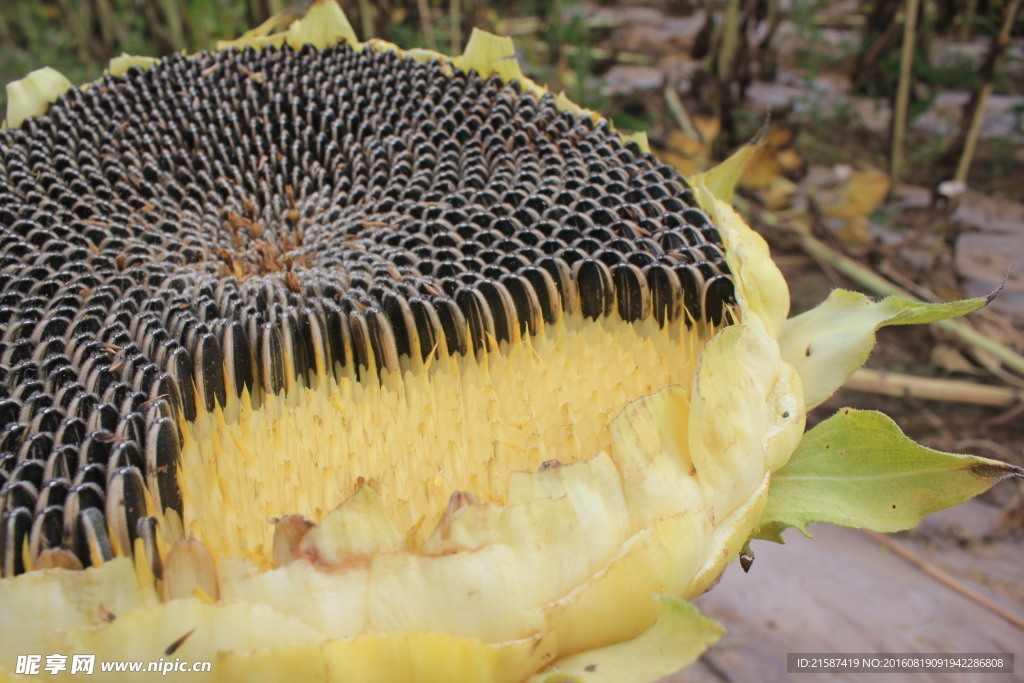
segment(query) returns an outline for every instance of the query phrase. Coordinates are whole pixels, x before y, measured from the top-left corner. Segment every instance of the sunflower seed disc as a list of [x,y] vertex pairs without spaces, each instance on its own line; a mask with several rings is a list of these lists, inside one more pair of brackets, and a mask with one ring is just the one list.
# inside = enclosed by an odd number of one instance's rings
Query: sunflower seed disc
[[45,114],[0,133],[0,506],[6,513],[0,559],[5,573],[24,571],[21,544],[31,535],[31,553],[42,566],[86,566],[142,539],[151,564],[159,574],[150,512],[138,506],[142,484],[159,509],[182,510],[175,474],[183,436],[182,425],[246,392],[257,409],[265,396],[314,385],[333,375],[372,381],[380,372],[421,371],[430,355],[493,352],[569,315],[667,323],[728,322],[736,299],[720,236],[679,174],[619,138],[607,124],[559,110],[553,97],[525,94],[519,87],[374,50],[248,49],[169,57],[146,71],[136,68],[63,95]]

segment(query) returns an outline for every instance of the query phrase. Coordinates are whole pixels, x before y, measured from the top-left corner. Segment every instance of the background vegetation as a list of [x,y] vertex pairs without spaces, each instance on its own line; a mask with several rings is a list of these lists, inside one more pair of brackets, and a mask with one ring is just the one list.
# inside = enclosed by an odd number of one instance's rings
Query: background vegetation
[[[682,96],[697,105],[697,113],[712,116],[723,134],[712,146],[716,155],[748,138],[760,126],[759,114],[745,107],[744,97],[752,82],[774,80],[782,52],[808,80],[831,71],[848,72],[851,93],[896,101],[903,83],[908,104],[901,117],[904,127],[932,104],[944,88],[979,92],[987,84],[995,95],[1019,90],[1020,70],[994,68],[1005,50],[998,37],[1003,29],[1007,40],[1024,33],[1024,15],[1018,11],[1019,0],[864,0],[838,3],[821,0],[655,0],[640,4],[673,16],[702,15],[705,20],[688,51],[701,68]],[[601,76],[617,63],[652,63],[651,56],[601,46],[616,28],[614,20],[592,20],[587,10],[601,5],[572,0],[495,4],[472,0],[340,0],[360,36],[381,36],[405,47],[429,47],[457,55],[473,25],[515,36],[530,74],[553,90],[565,90],[576,102],[611,115],[621,128],[657,130],[664,112],[628,97],[608,98],[600,84]],[[155,55],[209,48],[219,39],[234,37],[274,15],[300,16],[308,2],[291,3],[286,0],[7,0],[0,16],[0,81],[7,83],[42,65],[52,65],[78,84],[98,77],[111,58],[121,53]],[[961,133],[944,145],[928,140],[907,171],[916,178],[923,171],[937,177],[955,169],[969,132],[970,118],[965,116]],[[958,52],[948,59],[935,44],[942,39],[977,40],[991,44],[985,54]],[[859,152],[892,156],[891,141],[873,136],[874,144]],[[827,30],[845,29],[848,35],[839,45],[825,40]],[[913,59],[906,74],[901,73],[901,57],[907,44]],[[906,9],[913,4],[915,14],[911,33],[904,30]],[[850,111],[835,111],[815,119],[849,117]],[[779,39],[779,27],[787,22],[796,30]],[[1017,110],[1017,132],[1024,131],[1024,110]]]

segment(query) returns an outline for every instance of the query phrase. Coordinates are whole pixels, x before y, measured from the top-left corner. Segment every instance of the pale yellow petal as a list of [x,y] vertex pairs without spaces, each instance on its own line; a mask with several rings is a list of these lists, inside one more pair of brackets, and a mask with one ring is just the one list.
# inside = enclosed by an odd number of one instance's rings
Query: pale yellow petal
[[704,565],[695,574],[687,587],[681,594],[685,599],[691,599],[703,593],[716,583],[728,564],[737,556],[759,520],[767,502],[770,479],[770,473],[766,473],[760,484],[743,503],[726,518],[716,525]]
[[443,631],[457,636],[478,638],[490,642],[503,642],[544,631],[544,617],[534,598],[541,578],[523,576],[517,551],[504,544],[491,544],[474,551],[438,556],[422,556],[405,553],[375,555],[371,568],[369,591],[369,617],[368,630],[380,632],[415,631]]
[[358,45],[358,40],[350,23],[338,3],[331,0],[316,0],[304,18],[294,21],[288,30],[286,40],[291,47],[298,49],[308,44],[321,49],[343,42],[353,46]]
[[240,580],[222,580],[221,594],[223,600],[266,605],[278,612],[294,617],[307,626],[331,638],[343,638],[352,637],[366,631],[368,621],[369,566],[351,566],[327,572],[302,558],[284,567],[252,574]]
[[646,154],[651,152],[650,145],[646,131],[637,131],[631,134],[623,136],[623,141],[628,144],[631,143],[636,144],[641,154]]
[[641,528],[652,520],[674,515],[684,511],[704,512],[706,508],[703,492],[697,479],[690,451],[689,423],[686,418],[690,410],[689,388],[673,385],[628,404],[614,419],[609,427],[612,438],[612,457],[623,477],[623,486],[633,519],[634,528]]
[[728,206],[732,203],[736,186],[759,147],[759,140],[755,140],[742,146],[721,163],[694,178],[694,184],[712,196]]
[[6,629],[0,641],[0,666],[13,665],[17,655],[37,652],[41,643],[52,643],[55,631],[103,624],[106,614],[128,614],[141,608],[144,602],[135,579],[133,563],[129,558],[118,558],[100,566],[79,571],[56,569],[36,571],[0,581],[0,615],[26,615],[18,621],[18,627]]
[[[534,604],[539,605],[558,598],[589,577],[619,552],[623,540],[631,535],[630,517],[616,470],[607,456],[602,455],[589,461],[548,468],[542,471],[513,478],[517,498],[525,499],[526,480],[533,480],[532,498],[508,506],[478,505],[462,508],[451,520],[443,519],[434,535],[423,545],[422,553],[436,555],[476,550],[492,544],[508,546],[514,551],[524,589]],[[545,576],[544,582],[535,581],[535,576]]]
[[124,53],[111,59],[108,68],[109,73],[113,76],[120,76],[124,74],[132,67],[138,67],[144,70],[148,69],[160,62],[158,58],[130,55]]
[[300,554],[310,558],[314,563],[335,567],[368,562],[370,557],[379,552],[393,552],[403,548],[404,537],[391,520],[379,494],[369,486],[362,486],[305,535],[299,545]]
[[783,363],[774,388],[767,401],[767,412],[769,423],[763,438],[766,469],[774,472],[786,464],[800,442],[806,425],[806,407],[803,400],[802,381],[797,371],[790,365]]
[[465,71],[476,70],[483,79],[497,73],[504,81],[523,81],[523,75],[515,53],[515,49],[512,39],[507,36],[499,36],[474,28],[462,56],[452,59],[457,66]]
[[659,609],[654,594],[680,595],[703,562],[712,536],[712,527],[704,515],[683,513],[672,517],[656,521],[627,541],[620,554],[592,578],[550,607],[553,616],[551,624],[558,639],[558,649],[561,654],[580,652],[593,647],[609,644],[636,637],[650,627],[657,617]]
[[259,27],[234,40],[218,41],[217,50],[250,47],[257,49],[270,46],[279,47],[286,43],[294,49],[299,49],[308,44],[321,49],[333,46],[343,42],[353,46],[358,46],[359,42],[351,25],[341,8],[334,0],[316,0],[304,17],[296,20],[285,31],[269,33],[275,26],[276,20],[269,20]]
[[11,128],[19,128],[26,119],[45,114],[51,104],[73,87],[71,82],[58,71],[50,67],[44,67],[31,72],[23,78],[6,84],[7,106],[6,125]]
[[760,318],[771,336],[778,338],[789,313],[790,299],[788,286],[781,272],[772,260],[769,247],[763,237],[750,228],[732,207],[698,190],[698,197],[702,207],[711,214],[723,238],[726,259],[734,276],[737,298],[740,302],[742,311],[750,311]]
[[559,660],[553,666],[530,679],[531,683],[556,683],[577,680],[581,683],[610,683],[655,681],[677,672],[691,664],[711,645],[718,641],[724,633],[724,628],[712,620],[702,616],[692,604],[677,599],[660,598],[657,622],[642,634],[630,640],[590,651]]
[[308,683],[394,683],[398,681],[464,681],[476,683],[515,683],[521,681],[555,657],[547,640],[539,636],[496,644],[489,644],[473,638],[463,638],[441,633],[371,633],[348,640],[336,640],[313,646],[278,648],[272,651],[243,655],[227,653],[213,665],[218,680],[274,683],[291,679]]
[[159,658],[173,644],[184,638],[174,651],[174,656],[184,659],[203,660],[215,659],[219,652],[237,651],[241,652],[316,643],[324,639],[322,635],[291,617],[280,614],[267,606],[242,603],[211,604],[195,597],[135,611],[115,619],[103,628],[80,629],[68,634],[69,645],[78,653],[116,653],[119,659],[151,660]]
[[707,172],[696,177],[693,182],[698,202],[714,221],[722,236],[727,261],[734,276],[737,297],[743,311],[751,311],[759,317],[772,337],[778,337],[789,312],[790,299],[788,287],[783,276],[771,258],[767,242],[740,217],[731,206],[735,186],[757,148],[754,143],[742,147],[725,161]]
[[767,469],[764,438],[770,429],[784,428],[785,421],[796,423],[788,429],[802,431],[803,421],[769,414],[769,402],[783,368],[776,342],[754,320],[722,330],[703,350],[688,417],[692,459],[707,504],[711,509],[715,525],[744,503],[761,482]]
[[[455,554],[464,557],[481,553],[488,548],[500,548],[502,555],[507,548],[511,565],[506,568],[510,590],[531,604],[538,605],[555,599],[589,576],[599,564],[615,554],[623,536],[606,535],[602,538],[585,532],[570,500],[565,496],[555,499],[545,499],[510,507],[483,505],[466,508],[449,524],[442,520],[439,531],[424,544],[423,551],[427,555],[447,556],[454,567]],[[544,576],[544,581],[535,581],[538,576]],[[456,574],[462,570],[453,568]]]

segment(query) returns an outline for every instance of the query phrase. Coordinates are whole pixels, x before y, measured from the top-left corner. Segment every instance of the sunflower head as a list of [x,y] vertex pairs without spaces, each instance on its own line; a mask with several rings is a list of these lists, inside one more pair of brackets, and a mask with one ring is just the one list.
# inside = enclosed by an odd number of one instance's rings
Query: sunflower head
[[[881,325],[926,322],[974,310],[983,300],[934,306],[836,292],[818,309],[789,320],[789,292],[765,245],[727,203],[751,147],[690,183],[602,119],[522,76],[510,41],[476,31],[458,58],[357,39],[335,2],[320,2],[278,34],[268,24],[209,53],[162,59],[118,57],[103,80],[78,89],[49,69],[11,85],[0,167],[0,223],[4,238],[3,442],[0,612],[25,616],[0,628],[0,675],[25,652],[87,653],[106,659],[156,660],[164,654],[213,662],[209,678],[344,680],[652,680],[686,666],[722,633],[685,601],[707,590],[748,541],[817,519],[882,526],[868,490],[837,520],[778,482],[777,474],[819,466],[822,426],[804,435],[806,411],[828,397],[864,360]],[[873,417],[849,412],[828,423],[828,442],[848,448],[884,441],[884,461],[930,457],[948,470],[941,493],[887,521],[887,530],[915,523],[927,508],[955,504],[1013,471],[1002,463],[924,451]]]

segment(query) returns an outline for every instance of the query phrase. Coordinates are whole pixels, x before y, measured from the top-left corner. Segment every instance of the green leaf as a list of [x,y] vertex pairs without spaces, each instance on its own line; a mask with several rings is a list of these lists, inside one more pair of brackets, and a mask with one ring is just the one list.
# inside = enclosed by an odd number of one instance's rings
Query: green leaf
[[789,462],[773,476],[764,513],[752,537],[781,542],[780,533],[790,525],[807,534],[806,525],[817,521],[883,532],[891,532],[913,528],[929,513],[965,502],[1004,478],[1024,475],[1024,469],[991,459],[946,453],[920,446],[905,436],[891,419],[878,412],[844,409],[806,433]]
[[821,403],[839,388],[867,359],[875,343],[875,331],[884,326],[928,323],[955,317],[980,309],[987,303],[986,299],[975,299],[939,304],[912,302],[892,295],[876,303],[862,294],[841,289],[833,291],[827,300],[815,308],[786,321],[780,341],[783,358],[798,371],[803,383],[805,401],[809,409]]
[[634,639],[562,658],[540,673],[530,679],[531,683],[617,683],[621,681],[655,681],[679,671],[693,663],[706,649],[718,641],[726,631],[720,624],[700,614],[696,607],[687,601],[675,598],[661,597],[661,613],[654,625]]

